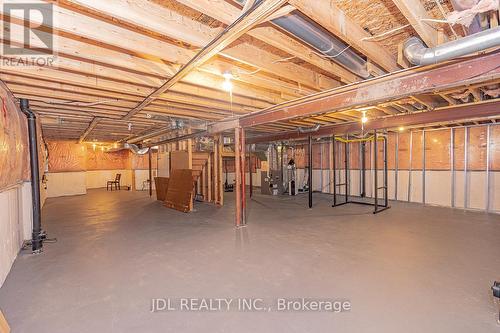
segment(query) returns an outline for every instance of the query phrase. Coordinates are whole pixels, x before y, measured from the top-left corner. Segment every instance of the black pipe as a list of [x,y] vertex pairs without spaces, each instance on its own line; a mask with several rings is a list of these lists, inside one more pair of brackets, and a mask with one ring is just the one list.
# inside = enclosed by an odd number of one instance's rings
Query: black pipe
[[312,137],[310,134],[308,138],[309,150],[309,171],[308,169],[309,175],[309,208],[312,208],[312,190],[313,178],[312,180],[313,174],[312,170],[313,166],[312,149]]
[[41,227],[41,211],[40,188],[40,180],[39,169],[38,150],[36,116],[29,108],[29,101],[26,99],[20,99],[20,105],[21,111],[27,116],[28,127],[30,158],[31,181],[32,195],[33,224],[32,235],[32,249],[33,253],[39,253],[42,251],[43,243],[43,233]]

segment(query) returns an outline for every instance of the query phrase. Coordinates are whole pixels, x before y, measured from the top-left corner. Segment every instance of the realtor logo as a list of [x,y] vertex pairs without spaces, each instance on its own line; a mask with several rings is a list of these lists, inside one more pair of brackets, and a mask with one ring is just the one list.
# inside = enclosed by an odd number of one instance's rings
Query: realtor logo
[[37,2],[23,2],[18,0],[14,2],[3,1],[2,9],[4,17],[2,31],[3,36],[2,49],[2,66],[52,66],[55,59],[55,52],[54,15],[53,4]]

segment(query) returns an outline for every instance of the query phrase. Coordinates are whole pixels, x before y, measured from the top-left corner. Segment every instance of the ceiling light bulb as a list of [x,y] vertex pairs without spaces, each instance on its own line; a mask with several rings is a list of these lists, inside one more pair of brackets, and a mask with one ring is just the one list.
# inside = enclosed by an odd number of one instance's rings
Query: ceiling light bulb
[[230,72],[226,72],[222,75],[225,79],[226,80],[230,80],[234,77],[233,76]]
[[402,132],[406,129],[402,126],[400,126],[399,129],[400,132]]
[[369,120],[368,119],[366,115],[366,111],[363,111],[363,115],[361,119],[362,124],[363,123],[365,123]]
[[222,86],[224,90],[229,92],[232,91],[233,87],[233,85],[231,81],[229,80],[231,79],[227,79],[223,82],[223,86]]

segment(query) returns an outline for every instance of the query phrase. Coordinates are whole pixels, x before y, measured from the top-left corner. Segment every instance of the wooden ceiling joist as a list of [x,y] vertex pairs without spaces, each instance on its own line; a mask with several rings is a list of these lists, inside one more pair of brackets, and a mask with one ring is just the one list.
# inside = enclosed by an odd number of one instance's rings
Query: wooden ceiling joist
[[[176,19],[179,15],[162,6],[144,0],[128,1],[114,0],[109,2],[79,0],[77,1],[64,1],[58,2],[59,6],[64,6],[71,8],[72,4],[77,5],[81,8],[88,8],[87,16],[83,14],[73,12],[65,8],[58,7],[58,11],[64,14],[65,21],[58,20],[59,31],[75,34],[75,30],[81,36],[109,45],[132,51],[132,55],[143,57],[148,59],[165,60],[180,66],[185,64],[196,55],[196,52],[177,45],[165,42],[144,34],[139,30],[132,30],[122,26],[114,19],[114,25],[89,16],[94,12],[104,16],[118,19],[141,28],[149,28],[156,33],[169,36],[173,39],[200,47],[207,45],[210,41],[217,37],[220,30],[212,29],[193,21],[186,17],[181,20]],[[276,63],[272,61],[280,59],[269,54],[264,59],[252,59],[245,49],[235,46],[220,53],[224,57],[255,67],[261,68],[265,71],[279,76],[297,79],[302,84],[318,90],[325,88],[331,88],[335,82],[331,79],[327,87],[321,87],[312,78],[314,73],[300,66]],[[244,69],[238,67],[219,60],[214,60],[212,64],[200,67],[200,70],[208,74],[216,75],[220,77],[224,69],[234,67],[239,72],[246,73]],[[249,81],[255,84],[266,85],[259,75],[241,76],[241,80]],[[282,87],[287,93],[291,93],[299,87],[287,84]],[[245,45],[251,49],[251,55],[263,51],[251,45]],[[131,9],[143,8],[140,12],[145,14],[138,17]],[[295,78],[291,74],[290,68],[301,73],[300,77]],[[174,18],[165,25],[165,18]],[[184,33],[188,28],[193,30],[189,33]],[[270,83],[273,79],[267,78]],[[99,29],[92,28],[97,25]],[[268,82],[267,86],[272,87]]]
[[199,66],[209,60],[229,45],[240,37],[254,26],[258,24],[268,16],[285,4],[287,0],[264,0],[250,10],[246,12],[205,47],[192,59],[185,65],[172,77],[154,92],[148,96],[138,105],[128,113],[125,119],[129,118],[141,110],[182,79]]
[[[438,36],[438,30],[434,28],[431,22],[421,20],[431,18],[428,14],[420,0],[392,0],[398,8],[418,34],[422,40],[426,43],[428,47],[433,47],[439,45]],[[447,40],[446,36],[443,36],[445,42]]]

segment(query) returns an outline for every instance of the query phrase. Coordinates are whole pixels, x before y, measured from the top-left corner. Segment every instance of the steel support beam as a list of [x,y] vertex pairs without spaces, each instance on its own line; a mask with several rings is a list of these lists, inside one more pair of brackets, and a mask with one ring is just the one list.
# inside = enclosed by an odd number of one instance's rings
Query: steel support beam
[[308,116],[321,113],[370,105],[403,98],[416,94],[424,94],[451,88],[495,79],[500,77],[500,51],[478,56],[465,60],[460,60],[432,66],[412,68],[391,74],[340,87],[285,103],[240,118],[240,126],[245,127],[254,126],[272,122]]
[[[405,127],[419,125],[424,125],[457,121],[468,119],[475,119],[498,116],[498,111],[500,107],[500,100],[491,100],[478,103],[473,103],[456,105],[439,108],[432,111],[415,113],[398,116],[390,116],[372,120],[364,125],[365,132],[377,129],[383,129],[396,128],[401,126]],[[361,132],[361,126],[359,122],[351,122],[349,123],[332,125],[323,127],[314,133],[314,137],[328,136],[334,134],[339,135],[349,133]],[[307,138],[308,134],[295,131],[288,131],[277,134],[260,136],[249,139],[249,143],[255,143],[270,142],[282,140],[294,140]]]

